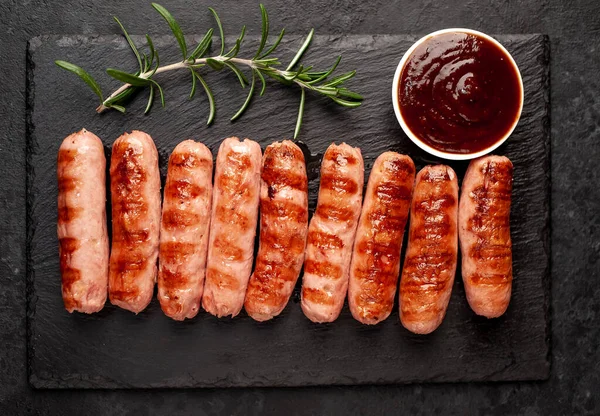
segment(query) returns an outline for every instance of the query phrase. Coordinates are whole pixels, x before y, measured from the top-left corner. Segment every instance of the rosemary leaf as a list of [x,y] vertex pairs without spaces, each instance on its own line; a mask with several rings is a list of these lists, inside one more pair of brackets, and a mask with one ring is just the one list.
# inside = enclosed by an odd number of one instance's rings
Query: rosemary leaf
[[260,55],[264,48],[265,47],[269,32],[269,24],[268,15],[266,10],[262,2],[259,6],[261,10],[261,19],[262,23],[261,34],[261,38],[258,50],[252,59],[257,59]]
[[260,70],[254,69],[253,70],[253,71],[260,79],[262,83],[262,87],[260,93],[258,94],[262,97],[264,93],[266,88],[266,83],[265,79],[263,75]]
[[150,74],[149,77],[152,77],[155,73],[158,68],[159,68],[160,62],[159,54],[157,50],[155,50],[155,56],[156,64],[153,70]]
[[126,112],[126,108],[122,106],[114,104],[109,107],[110,108],[117,110],[122,113],[124,113]]
[[252,61],[254,62],[261,65],[268,66],[278,65],[280,63],[278,58],[260,58],[262,59]]
[[217,24],[219,31],[220,35],[221,47],[219,55],[223,55],[225,48],[225,42],[223,26],[217,13],[212,7],[209,7],[209,9],[213,15]]
[[323,80],[324,80],[335,71],[341,60],[341,56],[338,56],[333,66],[327,71],[319,77],[308,83],[311,84],[315,84]]
[[107,107],[112,107],[110,106],[116,103],[122,102],[127,98],[133,94],[138,88],[139,87],[130,87],[115,96],[104,101],[103,104]]
[[275,42],[265,53],[261,55],[259,59],[261,59],[265,58],[273,52],[277,48],[281,41],[284,35],[285,31],[285,29],[282,29],[276,41]]
[[128,73],[117,69],[109,68],[106,71],[108,75],[114,78],[119,81],[135,86],[146,86],[150,84],[151,80],[139,77],[133,74]]
[[343,106],[353,108],[361,106],[361,102],[354,101],[350,101],[339,98],[332,96],[330,96],[331,99],[338,104]]
[[246,26],[244,25],[241,32],[240,36],[236,39],[236,42],[233,48],[223,56],[229,57],[231,58],[236,57],[239,52],[241,45],[242,42],[245,35],[246,30]]
[[352,78],[356,75],[356,71],[351,71],[346,73],[345,73],[335,77],[328,81],[323,85],[327,86],[334,87],[341,84],[347,80]]
[[196,90],[196,78],[194,69],[190,68],[191,73],[192,77],[192,88],[189,97],[189,99],[192,99],[195,94]]
[[301,98],[300,102],[298,115],[295,129],[294,134],[294,140],[298,137],[300,129],[302,124],[303,118],[305,99],[305,90],[303,87],[301,90]]
[[235,73],[239,80],[242,87],[242,88],[246,88],[245,87],[248,82],[246,78],[239,68],[235,65],[227,61],[224,61],[223,64],[229,68]]
[[303,44],[294,57],[286,69],[286,71],[288,71],[292,69],[298,62],[301,58],[302,56],[308,48],[312,40],[314,33],[314,28],[313,30],[312,28]]
[[209,115],[207,123],[207,125],[210,125],[213,121],[215,116],[216,110],[215,102],[213,93],[212,92],[205,81],[204,80],[198,73],[194,71],[194,75],[195,75],[202,85],[207,95],[209,102]]
[[345,88],[338,88],[338,96],[340,97],[344,97],[359,101],[363,100],[364,98],[363,96],[359,94],[349,90]]
[[150,110],[152,106],[153,102],[154,94],[154,86],[152,83],[150,86],[148,102],[146,108],[144,112],[144,114],[147,114]]
[[158,88],[161,100],[162,107],[164,108],[165,106],[164,94],[161,86],[155,81],[151,79],[148,80],[153,84],[150,85],[153,85],[157,87]]
[[224,62],[217,60],[213,58],[207,58],[206,61],[207,64],[212,68],[216,70],[221,70],[224,66],[225,65]]
[[130,47],[134,53],[138,62],[140,70],[141,72],[142,70],[142,60],[138,50],[128,33],[122,24],[116,16],[113,16],[114,20],[117,22],[121,29]]
[[150,56],[149,61],[150,59],[150,64],[152,64],[155,58],[156,50],[152,41],[149,35],[148,34],[144,35],[146,36],[147,43],[150,51]]
[[324,95],[336,97],[338,94],[338,89],[333,87],[319,86],[314,88],[315,91]]
[[93,77],[82,68],[78,66],[62,60],[56,60],[55,63],[58,66],[75,74],[81,78],[93,91],[100,99],[103,102],[103,95],[99,86]]
[[189,58],[192,61],[201,57],[206,53],[212,42],[212,37],[214,30],[210,28],[192,53]]
[[253,74],[252,81],[250,86],[250,90],[246,99],[244,103],[240,109],[239,108],[238,112],[229,120],[234,121],[242,115],[249,105],[254,92],[256,77],[254,71]]
[[165,19],[168,24],[180,47],[183,56],[183,60],[186,60],[187,56],[187,47],[184,35],[179,25],[175,19],[167,9],[157,3],[152,3],[152,7]]
[[143,72],[147,72],[150,68],[150,64],[151,66],[148,55],[144,54],[143,53],[143,57],[144,65],[142,73]]

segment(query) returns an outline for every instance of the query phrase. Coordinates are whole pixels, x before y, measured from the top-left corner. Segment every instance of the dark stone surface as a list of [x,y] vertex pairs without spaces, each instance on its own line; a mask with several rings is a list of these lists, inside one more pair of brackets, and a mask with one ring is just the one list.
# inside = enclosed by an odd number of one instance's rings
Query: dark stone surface
[[[320,33],[424,33],[444,27],[465,26],[491,33],[548,33],[552,50],[551,73],[552,260],[551,333],[552,367],[549,381],[543,382],[434,384],[402,386],[379,386],[315,388],[154,391],[35,391],[28,386],[26,369],[25,244],[25,81],[26,43],[32,37],[46,33],[113,34],[119,30],[109,18],[113,13],[122,17],[132,33],[168,33],[164,23],[146,7],[132,0],[109,3],[70,0],[58,3],[7,0],[0,2],[0,68],[2,74],[0,116],[1,181],[0,260],[0,414],[281,414],[378,414],[403,412],[413,414],[599,414],[600,406],[597,389],[600,379],[600,328],[597,324],[600,314],[600,253],[599,230],[600,194],[597,162],[600,157],[600,101],[598,97],[600,64],[597,53],[600,42],[600,4],[594,0],[542,0],[503,2],[473,0],[365,2],[357,0],[326,2],[315,1],[297,2],[267,1],[274,23],[285,25],[291,33],[304,33],[312,26]],[[164,4],[175,13],[184,28],[206,27],[210,18],[201,4],[170,0]],[[226,25],[236,25],[259,19],[256,4],[228,1],[218,3]]]
[[[94,113],[94,97],[77,78],[53,66],[57,56],[79,64],[96,75],[112,63],[133,61],[125,41],[116,37],[37,37],[30,42],[28,66],[28,232],[30,236],[28,270],[30,384],[38,388],[56,388],[290,386],[313,385],[546,379],[549,373],[549,189],[548,40],[541,35],[499,36],[520,67],[526,93],[521,121],[508,142],[494,153],[507,155],[516,167],[511,214],[515,282],[509,311],[499,320],[478,319],[468,308],[459,272],[449,310],[441,328],[429,337],[413,336],[400,325],[397,309],[387,321],[371,328],[354,321],[346,307],[336,323],[318,326],[305,319],[299,305],[299,288],[282,315],[270,322],[257,324],[244,313],[233,321],[201,313],[192,322],[176,323],[163,315],[155,298],[150,307],[137,316],[110,305],[93,317],[67,314],[60,295],[60,279],[56,225],[56,155],[63,137],[84,126],[103,139],[107,150],[124,129],[139,128],[153,135],[160,155],[161,170],[165,175],[169,153],[184,137],[200,138],[216,154],[222,138],[232,134],[257,140],[264,147],[293,133],[298,94],[271,82],[264,98],[255,100],[244,117],[232,125],[227,118],[242,102],[243,94],[233,74],[203,70],[218,101],[218,117],[213,127],[205,127],[206,99],[188,100],[189,74],[180,72],[163,83],[169,101],[165,110],[157,106],[149,116],[143,116],[144,98],[135,99],[126,115],[115,112],[100,116]],[[361,147],[367,175],[378,154],[391,149],[411,155],[420,169],[425,163],[444,163],[420,151],[403,133],[394,116],[390,96],[390,81],[399,60],[388,57],[401,55],[417,38],[413,36],[317,36],[302,62],[325,68],[332,53],[343,53],[344,59],[339,71],[356,68],[358,75],[349,85],[365,95],[364,105],[358,110],[341,109],[329,101],[309,96],[301,138],[312,154],[322,154],[333,139]],[[164,63],[180,60],[169,36],[154,40]],[[284,62],[289,60],[303,39],[291,37],[280,46]],[[312,175],[309,185],[311,215],[315,207],[319,183],[318,175]],[[450,162],[461,178],[469,162]],[[255,51],[258,39],[246,39],[245,50]],[[59,123],[62,114],[69,114],[69,119]],[[57,99],[56,85],[64,86]]]

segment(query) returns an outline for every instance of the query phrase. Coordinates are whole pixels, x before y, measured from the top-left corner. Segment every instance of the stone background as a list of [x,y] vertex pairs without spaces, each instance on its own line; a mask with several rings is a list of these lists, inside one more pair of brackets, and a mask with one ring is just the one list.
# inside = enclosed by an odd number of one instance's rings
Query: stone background
[[[25,322],[25,69],[27,40],[39,34],[117,34],[117,28],[109,16],[119,15],[132,33],[166,34],[167,29],[148,4],[133,0],[87,2],[80,0],[52,1],[0,0],[0,151],[3,157],[0,166],[0,208],[0,415],[41,414],[136,414],[373,414],[396,413],[421,414],[600,414],[598,387],[600,380],[600,324],[600,286],[596,280],[600,275],[600,204],[599,171],[591,165],[600,159],[600,99],[598,95],[600,64],[596,51],[600,45],[600,2],[593,0],[481,1],[305,1],[299,2],[265,1],[275,26],[285,26],[289,33],[304,33],[315,26],[317,33],[424,33],[447,27],[469,27],[489,33],[542,33],[550,35],[551,52],[552,152],[552,374],[548,382],[531,383],[451,384],[330,388],[151,391],[35,391],[27,385]],[[206,6],[216,5],[226,24],[234,27],[259,21],[257,3],[228,0],[217,3],[166,0],[161,3],[176,15],[183,28],[202,27],[211,24]],[[250,33],[256,33],[256,26],[250,26]]]

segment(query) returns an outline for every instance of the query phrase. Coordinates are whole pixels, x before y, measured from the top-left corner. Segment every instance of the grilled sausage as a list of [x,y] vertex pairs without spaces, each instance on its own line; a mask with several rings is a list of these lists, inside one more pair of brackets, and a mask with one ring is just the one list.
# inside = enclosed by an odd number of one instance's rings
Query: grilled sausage
[[513,176],[513,165],[508,158],[500,156],[489,156],[472,160],[463,180],[459,211],[459,235],[462,257],[462,275],[468,302],[475,313],[490,318],[499,317],[506,311],[511,297],[512,277],[512,247],[509,222]]
[[85,313],[99,312],[103,307],[107,298],[109,248],[108,243],[106,217],[106,197],[105,176],[106,162],[102,143],[99,138],[89,131],[83,129],[65,138],[59,149],[57,167],[58,189],[58,216],[57,229],[59,242],[60,264],[62,279],[62,294],[65,308],[70,312],[77,311]]
[[162,309],[166,315],[176,320],[194,317],[198,312],[203,291],[205,277],[212,194],[212,154],[205,145],[190,140],[186,140],[177,145],[170,157],[164,193],[160,238],[158,282],[158,297]]
[[218,317],[227,316],[236,316],[242,308],[253,261],[255,239],[258,214],[261,162],[261,150],[259,144],[248,139],[241,142],[235,136],[224,140],[220,146],[216,162],[215,183],[213,192],[212,211],[205,286],[202,301],[203,309]]
[[425,167],[417,174],[411,206],[409,237],[400,285],[400,319],[404,327],[417,334],[427,334],[433,332],[441,323],[446,313],[451,294],[457,264],[458,238],[457,224],[458,216],[458,182],[455,172],[448,166],[439,165]]
[[260,202],[261,216],[259,249],[255,269],[249,283],[244,306],[248,314],[257,321],[264,321],[279,315],[288,302],[299,275],[303,263],[308,224],[308,185],[304,156],[299,147],[290,141],[286,140],[280,143],[276,142],[267,147],[263,159],[263,169],[261,177]]
[[337,319],[343,306],[347,291],[349,271],[353,245],[361,209],[364,180],[364,165],[360,150],[343,143],[339,146],[334,143],[325,152],[321,167],[321,179],[317,209],[311,220],[308,232],[301,297],[301,305],[305,315],[313,322],[331,322]]
[[138,131],[121,135],[113,145],[110,168],[112,204],[112,247],[110,259],[109,286],[109,296],[112,304],[136,313],[146,308],[152,298],[157,271],[157,263],[159,240],[159,229],[161,212],[160,179],[157,150],[151,137],[145,133]]
[[415,175],[415,167],[410,157],[393,152],[385,152],[377,158],[373,166],[368,183],[355,240],[349,278],[348,299],[351,312],[354,318],[365,324],[376,324],[387,318],[391,312],[397,287],[400,264],[400,254],[405,225],[407,221]]

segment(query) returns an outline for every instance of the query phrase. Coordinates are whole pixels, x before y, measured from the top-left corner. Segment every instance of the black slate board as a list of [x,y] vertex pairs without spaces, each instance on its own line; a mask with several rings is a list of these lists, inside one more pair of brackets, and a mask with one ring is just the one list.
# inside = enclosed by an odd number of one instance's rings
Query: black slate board
[[[219,320],[205,313],[188,322],[174,322],[164,316],[156,300],[138,316],[109,305],[95,316],[71,315],[64,310],[61,297],[56,230],[56,154],[62,138],[84,126],[103,139],[108,157],[111,144],[122,132],[140,128],[153,136],[159,150],[163,181],[169,153],[179,141],[190,137],[204,141],[215,154],[221,139],[231,135],[254,138],[264,146],[292,135],[299,96],[273,83],[236,124],[228,121],[246,95],[232,74],[212,73],[206,76],[217,98],[218,115],[213,127],[206,127],[207,101],[202,95],[188,102],[189,78],[183,75],[165,81],[167,108],[155,107],[150,115],[144,117],[145,93],[133,101],[126,116],[113,112],[98,117],[93,111],[95,97],[77,78],[53,66],[55,58],[76,62],[96,75],[116,63],[134,64],[123,38],[112,36],[42,36],[30,40],[28,52],[27,198],[28,240],[27,284],[28,292],[28,357],[30,385],[37,388],[100,388],[278,386],[546,379],[549,375],[549,109],[548,39],[541,35],[501,35],[499,39],[513,55],[522,72],[525,88],[525,102],[522,118],[511,139],[495,153],[508,155],[516,166],[511,223],[513,239],[514,282],[512,302],[505,316],[491,321],[477,317],[469,310],[459,272],[445,321],[433,335],[413,336],[400,325],[396,311],[387,321],[372,328],[355,323],[346,307],[338,321],[327,325],[314,325],[302,315],[297,291],[281,316],[268,323],[256,323],[243,313],[238,318]],[[304,61],[325,67],[333,54],[344,53],[341,70],[358,69],[358,75],[350,85],[366,96],[364,106],[355,110],[342,109],[318,97],[308,96],[302,138],[314,155],[321,154],[332,140],[345,141],[363,149],[367,176],[374,159],[386,149],[409,154],[419,167],[440,161],[422,152],[406,138],[395,119],[390,99],[392,77],[398,60],[418,36],[317,36]],[[177,60],[177,49],[171,37],[156,38],[163,63]],[[309,160],[311,213],[315,206],[318,187],[318,156]],[[301,40],[292,37],[282,46],[289,58]],[[461,178],[468,163],[451,163]],[[117,85],[99,76],[106,91]]]

